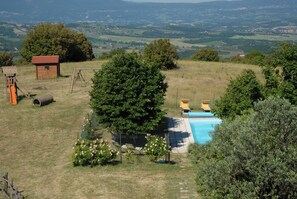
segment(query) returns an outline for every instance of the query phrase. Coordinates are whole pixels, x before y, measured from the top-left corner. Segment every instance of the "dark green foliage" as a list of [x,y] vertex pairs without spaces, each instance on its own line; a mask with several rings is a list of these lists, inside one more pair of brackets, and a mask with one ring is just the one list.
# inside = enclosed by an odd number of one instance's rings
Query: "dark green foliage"
[[193,60],[206,61],[214,61],[216,62],[220,60],[220,58],[218,54],[218,51],[217,51],[213,49],[207,48],[203,48],[205,49],[198,50],[192,57]]
[[0,51],[0,66],[9,66],[13,65],[13,55],[11,53],[3,51]]
[[[290,102],[296,105],[297,103],[297,44],[283,43],[279,45],[281,46],[273,53],[272,67],[273,66],[275,70],[274,69],[275,72],[265,76],[269,87],[270,80],[273,79],[276,81],[276,77],[277,78],[279,86],[279,92],[281,96],[286,98],[290,100]],[[282,73],[278,73],[280,67]],[[263,69],[267,70],[267,67]]]
[[257,65],[263,65],[265,60],[265,54],[263,52],[259,51],[256,51],[254,50],[250,52],[245,55],[244,60],[245,63]]
[[102,60],[106,59],[109,59],[115,55],[125,53],[125,49],[121,48],[118,48],[110,50],[110,52],[103,52],[101,56],[98,58]]
[[160,68],[158,69],[167,70],[177,68],[177,64],[175,62],[176,59],[178,59],[178,55],[177,52],[176,47],[171,44],[169,39],[158,39],[160,40],[155,40],[146,46],[145,47],[143,53],[144,58],[146,62],[153,66]]
[[46,23],[41,23],[36,26],[33,30],[29,31],[26,38],[23,42],[23,47],[19,53],[30,63],[32,56],[47,55],[59,55],[62,62],[73,61],[82,61],[94,59],[94,55],[92,49],[92,45],[85,36],[81,33],[76,32],[66,28],[60,23],[56,24]]
[[214,111],[218,117],[223,118],[233,118],[237,115],[241,115],[242,114],[249,109],[253,107],[253,103],[262,98],[263,97],[261,89],[261,85],[257,79],[254,71],[250,70],[244,70],[235,80],[231,80],[226,90],[226,92],[219,100],[215,101],[215,106]]
[[274,67],[267,65],[264,67],[262,67],[262,72],[265,78],[265,83],[264,92],[266,96],[275,95],[275,96],[279,96],[281,95],[280,88],[281,80],[281,76],[279,73],[279,69],[275,69]]
[[120,133],[128,135],[135,134],[144,134],[149,133],[157,127],[165,113],[161,109],[166,91],[167,85],[164,81],[165,78],[157,67],[152,67],[145,64],[136,53],[124,53],[113,56],[111,60],[103,66],[102,70],[97,72],[96,73],[93,79],[93,87],[90,93],[91,99],[90,103],[92,108],[98,116],[98,120],[115,133]]
[[297,107],[292,105],[286,100],[270,96],[267,100],[259,102],[255,105],[254,112],[247,116],[239,117],[232,121],[224,121],[218,129],[214,132],[212,141],[206,145],[196,145],[191,148],[192,154],[197,166],[197,181],[198,192],[206,198],[297,198],[297,122]]

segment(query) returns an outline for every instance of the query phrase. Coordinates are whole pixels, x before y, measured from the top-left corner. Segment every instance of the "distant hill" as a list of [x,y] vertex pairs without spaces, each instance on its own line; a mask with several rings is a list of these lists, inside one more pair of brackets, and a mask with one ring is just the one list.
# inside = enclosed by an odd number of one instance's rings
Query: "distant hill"
[[9,0],[2,4],[0,8],[0,21],[5,22],[20,23],[55,22],[73,23],[80,22],[97,22],[114,25],[126,25],[157,26],[172,25],[198,27],[207,30],[234,30],[239,31],[243,29],[250,31],[257,29],[273,28],[281,26],[297,26],[297,7],[296,0],[253,0],[231,1],[220,1],[200,3],[193,4],[187,3],[178,4],[174,3],[136,3],[117,0],[51,0],[47,1],[41,0]]

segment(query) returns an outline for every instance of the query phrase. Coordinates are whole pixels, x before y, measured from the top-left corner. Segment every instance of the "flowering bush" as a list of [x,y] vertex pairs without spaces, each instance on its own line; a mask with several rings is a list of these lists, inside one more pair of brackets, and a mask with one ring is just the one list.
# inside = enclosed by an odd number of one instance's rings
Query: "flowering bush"
[[74,166],[85,166],[89,165],[93,166],[98,165],[103,165],[107,163],[111,160],[115,158],[117,154],[117,151],[113,149],[109,146],[107,141],[97,139],[93,141],[79,139],[75,144],[74,148],[74,152],[72,157]]
[[147,134],[146,136],[147,142],[144,149],[146,154],[151,159],[149,160],[154,161],[163,156],[167,154],[170,150],[169,146],[166,145],[165,139],[158,136],[154,135]]

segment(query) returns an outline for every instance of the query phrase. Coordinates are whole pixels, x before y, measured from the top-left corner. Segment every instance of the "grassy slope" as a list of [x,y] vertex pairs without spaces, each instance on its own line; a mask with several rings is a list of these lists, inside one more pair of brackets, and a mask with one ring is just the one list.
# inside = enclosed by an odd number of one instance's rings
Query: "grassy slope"
[[[24,66],[18,68],[18,80],[21,88],[39,96],[45,93],[52,94],[56,102],[43,107],[32,107],[32,99],[23,99],[17,106],[11,106],[5,99],[5,91],[3,81],[0,82],[0,175],[7,171],[14,179],[15,185],[21,189],[25,190],[25,194],[32,198],[169,198],[180,198],[180,184],[187,184],[189,192],[189,198],[197,198],[195,191],[195,170],[187,157],[182,155],[175,155],[171,158],[177,163],[173,165],[152,164],[144,158],[134,164],[111,165],[102,167],[90,168],[72,168],[71,159],[72,147],[80,131],[84,116],[89,111],[88,107],[90,84],[82,88],[80,81],[75,85],[73,94],[69,93],[71,81],[70,77],[63,77],[52,80],[35,80],[35,66]],[[190,98],[193,109],[198,109],[198,105],[201,99],[216,99],[223,93],[229,78],[235,76],[244,68],[253,68],[259,72],[259,68],[254,66],[215,63],[180,61],[179,64],[181,68],[177,70],[165,72],[169,86],[165,106],[169,115],[174,116],[178,115],[177,101],[182,97]],[[73,67],[99,67],[103,62],[86,62],[84,63],[69,63],[61,65],[61,72],[63,76],[72,75]],[[84,71],[84,76],[89,81],[93,73]],[[38,90],[37,87],[46,87],[48,90]]]
[[195,111],[201,111],[200,106],[201,100],[211,100],[211,104],[221,96],[225,91],[230,79],[234,79],[243,69],[253,69],[256,73],[260,80],[262,79],[260,67],[248,65],[227,63],[206,62],[178,61],[180,68],[179,70],[166,71],[165,73],[169,87],[167,92],[165,108],[166,108],[169,115],[177,115],[179,110],[178,108],[180,99],[185,98],[190,99],[190,107]]

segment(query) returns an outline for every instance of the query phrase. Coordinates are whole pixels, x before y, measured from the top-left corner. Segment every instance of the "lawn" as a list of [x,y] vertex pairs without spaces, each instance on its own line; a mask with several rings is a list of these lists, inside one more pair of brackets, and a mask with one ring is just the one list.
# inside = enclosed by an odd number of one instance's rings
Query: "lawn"
[[[150,163],[146,157],[141,157],[133,163],[128,163],[100,166],[94,168],[86,167],[73,167],[71,161],[72,148],[77,138],[80,134],[84,116],[90,111],[88,93],[91,87],[90,80],[94,71],[84,71],[83,74],[88,84],[84,85],[78,80],[75,85],[73,92],[70,94],[71,76],[74,67],[100,67],[103,62],[93,61],[95,62],[69,63],[61,64],[61,78],[50,80],[35,80],[35,67],[30,65],[18,67],[17,78],[21,89],[37,96],[48,93],[54,97],[55,102],[43,107],[32,107],[32,99],[25,98],[15,106],[11,106],[5,98],[5,92],[4,81],[0,81],[0,173],[9,172],[9,176],[13,177],[15,186],[24,191],[28,198],[137,198],[180,198],[186,192],[189,198],[198,198],[195,188],[195,169],[186,155],[172,155],[172,160],[175,164],[170,165]],[[215,63],[184,61],[179,61],[180,69],[165,72],[169,86],[164,107],[168,112],[169,117],[179,115],[178,103],[181,98],[188,98],[193,109],[198,110],[201,99],[216,100],[223,93],[229,79],[235,77],[243,68],[253,68],[260,77],[260,69],[255,66],[221,63]]]
[[251,69],[255,71],[257,76],[260,80],[263,80],[261,73],[260,67],[256,66],[240,64],[209,62],[181,61],[179,61],[178,64],[181,68],[177,70],[165,71],[166,79],[169,85],[167,93],[165,107],[169,115],[172,116],[178,115],[179,111],[179,105],[180,99],[185,98],[190,99],[190,106],[193,111],[201,111],[200,106],[201,100],[210,100],[213,106],[214,101],[220,98],[220,96],[224,93],[227,86],[230,80],[235,78],[243,69]]

